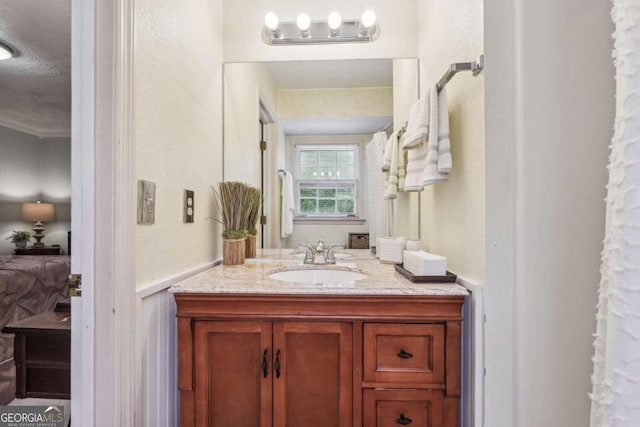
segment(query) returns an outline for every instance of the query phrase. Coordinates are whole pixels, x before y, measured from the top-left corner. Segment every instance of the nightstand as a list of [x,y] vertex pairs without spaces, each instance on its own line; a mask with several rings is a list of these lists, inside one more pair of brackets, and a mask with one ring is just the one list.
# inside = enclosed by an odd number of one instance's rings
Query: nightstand
[[23,398],[34,397],[60,399],[70,399],[70,352],[71,348],[70,313],[53,311],[43,313],[8,324],[3,328],[1,332],[15,334],[14,343],[14,357],[16,368],[16,398]]
[[20,248],[15,248],[15,255],[60,255],[60,250],[61,250],[60,246],[48,246],[38,247],[30,246],[32,247]]

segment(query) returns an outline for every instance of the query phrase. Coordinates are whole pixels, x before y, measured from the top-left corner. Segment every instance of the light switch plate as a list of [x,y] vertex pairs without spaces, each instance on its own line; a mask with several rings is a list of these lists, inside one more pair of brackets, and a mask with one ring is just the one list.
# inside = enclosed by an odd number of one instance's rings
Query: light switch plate
[[194,191],[190,190],[184,190],[184,206],[183,223],[194,223]]
[[143,180],[138,180],[138,201],[137,224],[154,224],[155,220],[155,183]]

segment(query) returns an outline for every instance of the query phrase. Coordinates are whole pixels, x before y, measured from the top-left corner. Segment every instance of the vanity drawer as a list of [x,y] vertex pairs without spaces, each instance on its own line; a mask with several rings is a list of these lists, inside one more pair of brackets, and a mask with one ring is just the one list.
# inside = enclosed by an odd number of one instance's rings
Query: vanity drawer
[[364,414],[363,427],[389,427],[406,425],[420,427],[444,427],[444,400],[442,391],[426,390],[365,390],[363,397],[363,410]]
[[364,347],[363,378],[365,382],[417,383],[434,385],[439,384],[444,384],[445,376],[445,326],[441,324],[385,324],[372,323],[364,325]]

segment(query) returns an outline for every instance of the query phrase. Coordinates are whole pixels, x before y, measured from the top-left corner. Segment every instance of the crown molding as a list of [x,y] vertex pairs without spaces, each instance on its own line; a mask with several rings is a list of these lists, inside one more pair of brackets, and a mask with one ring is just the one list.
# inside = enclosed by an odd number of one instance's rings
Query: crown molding
[[48,138],[71,138],[71,132],[70,128],[66,129],[43,129],[39,128],[12,120],[4,118],[0,118],[0,126],[8,128],[35,136],[41,139]]

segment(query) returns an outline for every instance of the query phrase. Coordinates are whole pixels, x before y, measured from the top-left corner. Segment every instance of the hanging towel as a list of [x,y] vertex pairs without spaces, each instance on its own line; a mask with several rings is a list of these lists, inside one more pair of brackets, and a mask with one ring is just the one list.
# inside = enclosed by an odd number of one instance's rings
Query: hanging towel
[[450,133],[447,95],[445,86],[438,95],[438,172],[446,174],[450,173],[452,168],[452,159],[450,149],[450,142],[449,133]]
[[[384,172],[388,172],[390,169],[392,157],[392,141],[390,137],[386,139],[386,134],[384,134],[385,140],[383,155],[382,164],[381,170]],[[379,135],[379,133],[375,135]]]
[[430,103],[429,90],[425,95],[414,104],[410,110],[403,146],[406,149],[410,149],[419,145],[424,141],[426,141],[429,132],[430,118]]
[[405,191],[406,169],[407,157],[407,151],[403,147],[404,135],[406,134],[403,132],[399,132],[398,135],[398,182],[397,187],[398,191],[403,192]]
[[427,141],[428,134],[420,132],[416,138],[415,127],[415,112],[419,109],[423,112],[429,112],[430,106],[431,92],[429,89],[423,98],[413,106],[410,119],[405,134],[402,146],[407,149],[406,175],[404,189],[405,192],[418,192],[423,190],[423,174],[427,165],[427,154],[428,150]]
[[398,133],[394,132],[389,138],[389,149],[391,158],[386,188],[385,189],[385,199],[393,199],[397,198],[398,186],[398,166],[399,160]]
[[281,191],[282,201],[281,224],[281,237],[285,238],[289,236],[293,233],[293,219],[295,211],[295,203],[293,189],[293,178],[290,172],[285,171],[282,181]]
[[[446,182],[447,178],[438,172],[438,144],[440,137],[442,131],[444,135],[445,129],[439,129],[439,108],[438,101],[439,97],[436,84],[430,91],[430,119],[428,140],[427,149],[426,166],[423,172],[422,179],[422,185],[425,186]],[[448,138],[448,129],[446,129],[447,140]],[[446,101],[446,92],[445,99]]]

